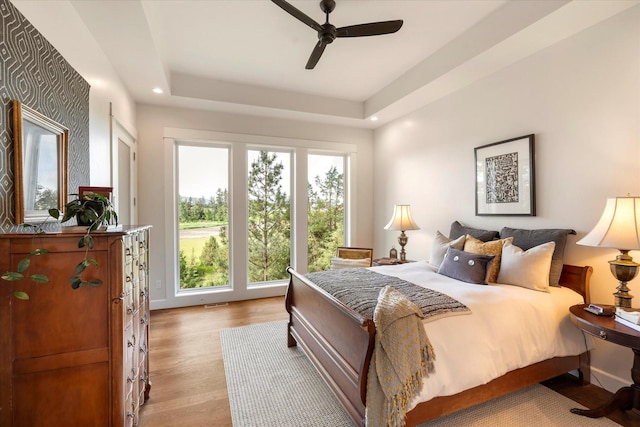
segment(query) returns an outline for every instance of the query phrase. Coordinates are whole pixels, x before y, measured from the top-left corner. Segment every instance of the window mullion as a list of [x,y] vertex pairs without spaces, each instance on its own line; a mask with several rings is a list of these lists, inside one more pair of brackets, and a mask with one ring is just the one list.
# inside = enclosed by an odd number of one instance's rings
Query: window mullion
[[247,291],[248,251],[248,202],[246,196],[248,192],[247,179],[248,174],[247,155],[248,150],[247,144],[241,143],[236,143],[232,145],[231,154],[231,176],[230,207],[231,211],[229,217],[232,239],[230,240],[231,248],[231,278],[234,290],[243,293]]
[[292,263],[296,270],[304,274],[308,269],[308,179],[308,156],[309,150],[305,148],[297,148],[295,152],[294,169],[294,174],[292,194],[294,194],[294,204],[292,230],[293,235],[292,240],[293,246],[294,244]]

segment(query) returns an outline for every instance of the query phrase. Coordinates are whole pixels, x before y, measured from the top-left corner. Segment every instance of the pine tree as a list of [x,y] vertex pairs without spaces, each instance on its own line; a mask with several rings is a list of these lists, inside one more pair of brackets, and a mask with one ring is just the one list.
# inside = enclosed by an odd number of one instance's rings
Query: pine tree
[[335,167],[331,167],[322,180],[319,175],[314,178],[315,186],[308,184],[309,192],[308,237],[309,246],[308,255],[308,271],[317,271],[329,269],[331,257],[335,255],[336,247],[343,245],[344,223],[344,181],[343,176]]
[[277,161],[277,156],[261,150],[258,159],[251,164],[248,181],[249,203],[248,233],[249,257],[249,282],[258,282],[282,279],[286,277],[286,268],[290,263],[290,214],[288,196],[283,192],[281,183],[284,165]]

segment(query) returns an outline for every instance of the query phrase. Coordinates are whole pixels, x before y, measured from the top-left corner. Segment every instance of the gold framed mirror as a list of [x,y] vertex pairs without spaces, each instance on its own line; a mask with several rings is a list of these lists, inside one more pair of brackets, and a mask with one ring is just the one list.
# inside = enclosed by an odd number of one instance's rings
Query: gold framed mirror
[[31,223],[45,220],[49,216],[48,209],[57,208],[62,212],[67,200],[67,171],[69,130],[42,114],[24,105],[16,100],[12,100],[13,113],[15,185],[15,218],[16,224]]

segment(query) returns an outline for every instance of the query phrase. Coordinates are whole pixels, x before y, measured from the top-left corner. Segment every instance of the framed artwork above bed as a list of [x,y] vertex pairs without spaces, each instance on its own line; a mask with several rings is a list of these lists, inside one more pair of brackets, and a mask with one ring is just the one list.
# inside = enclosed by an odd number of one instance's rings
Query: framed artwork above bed
[[482,146],[475,148],[476,180],[476,215],[527,216],[535,216],[535,192],[534,133]]

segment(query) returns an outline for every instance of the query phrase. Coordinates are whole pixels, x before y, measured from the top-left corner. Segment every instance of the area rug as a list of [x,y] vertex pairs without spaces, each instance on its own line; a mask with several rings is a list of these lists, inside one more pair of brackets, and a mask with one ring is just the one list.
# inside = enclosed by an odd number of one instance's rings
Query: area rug
[[[221,330],[220,334],[233,427],[353,427],[353,422],[300,348],[287,348],[286,321],[281,321]],[[433,421],[422,424],[419,427],[505,427],[618,426],[615,422],[605,418],[591,419],[571,414],[568,410],[581,405],[541,385],[534,386]]]

